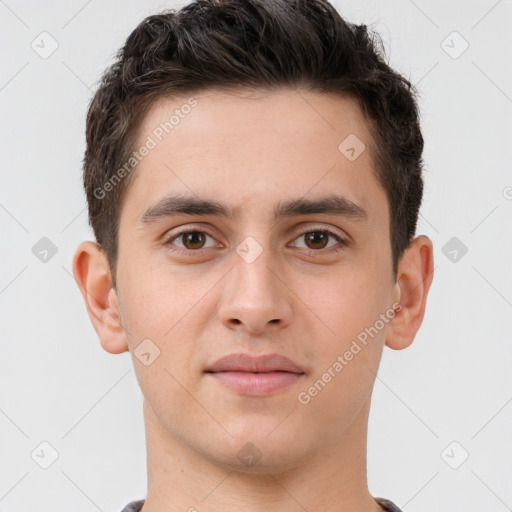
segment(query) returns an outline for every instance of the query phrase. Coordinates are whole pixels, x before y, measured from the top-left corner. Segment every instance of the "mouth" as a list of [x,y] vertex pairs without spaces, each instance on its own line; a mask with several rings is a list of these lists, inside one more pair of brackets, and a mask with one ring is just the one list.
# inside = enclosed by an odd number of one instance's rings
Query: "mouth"
[[302,379],[305,373],[301,367],[289,359],[279,354],[270,354],[259,356],[252,356],[248,354],[239,353],[226,356],[218,360],[205,370],[205,374],[214,379],[225,387],[241,395],[254,396],[263,396],[271,394],[288,387]]

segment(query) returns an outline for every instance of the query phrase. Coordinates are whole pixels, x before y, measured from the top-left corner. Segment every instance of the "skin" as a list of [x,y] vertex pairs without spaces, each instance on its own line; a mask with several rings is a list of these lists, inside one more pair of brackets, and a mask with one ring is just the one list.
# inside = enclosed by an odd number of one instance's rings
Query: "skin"
[[[371,395],[384,345],[396,350],[410,346],[422,322],[433,273],[433,244],[427,236],[416,237],[400,261],[397,278],[393,281],[387,198],[373,171],[372,142],[366,121],[354,100],[325,94],[285,89],[262,94],[209,91],[194,96],[199,104],[143,159],[121,207],[116,291],[112,287],[112,280],[106,257],[96,244],[87,240],[77,247],[72,266],[90,318],[105,351],[114,354],[130,351],[144,400],[148,472],[148,495],[142,512],[173,511],[263,511],[381,511],[368,490],[366,471],[367,429]],[[298,383],[263,397],[248,397],[229,390],[202,372],[219,357],[236,352],[259,354],[280,353],[303,367],[305,374]],[[172,192],[215,200],[241,210],[234,220],[212,215],[179,215],[144,226],[137,220],[145,210]],[[367,221],[321,213],[273,220],[273,207],[280,201],[303,198],[314,199],[336,192],[366,209]],[[306,405],[296,398],[324,374],[362,332],[399,301],[401,309]],[[140,143],[186,99],[159,100],[146,114],[139,135]],[[338,252],[329,252],[331,246],[341,247],[334,237],[324,246],[308,244],[304,234],[324,229],[351,241]],[[337,147],[349,134],[355,134],[367,147],[355,161],[348,160]],[[178,229],[201,230],[207,234],[201,254],[181,236],[164,245]],[[143,339],[150,339],[161,353],[149,366],[144,365],[133,352]],[[255,239],[263,252],[249,264],[235,250],[248,235]],[[236,454],[249,441],[257,448],[262,457],[252,467],[245,467]],[[174,253],[172,248],[186,250],[187,254]]]

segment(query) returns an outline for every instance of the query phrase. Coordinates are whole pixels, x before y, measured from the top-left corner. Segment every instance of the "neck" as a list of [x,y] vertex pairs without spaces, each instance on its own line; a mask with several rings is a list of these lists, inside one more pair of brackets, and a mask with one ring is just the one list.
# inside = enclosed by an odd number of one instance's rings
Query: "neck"
[[190,447],[181,443],[169,435],[162,427],[148,403],[144,401],[148,474],[148,491],[142,512],[182,511],[195,512],[239,512],[242,505],[245,512],[254,512],[264,510],[268,512],[295,512],[299,510],[330,512],[383,512],[381,508],[370,494],[367,485],[366,449],[367,445],[367,429],[370,399],[368,399],[350,425],[343,433],[334,446],[328,446],[312,458],[300,461],[289,471],[274,474],[267,472],[258,474],[233,470],[200,455]]

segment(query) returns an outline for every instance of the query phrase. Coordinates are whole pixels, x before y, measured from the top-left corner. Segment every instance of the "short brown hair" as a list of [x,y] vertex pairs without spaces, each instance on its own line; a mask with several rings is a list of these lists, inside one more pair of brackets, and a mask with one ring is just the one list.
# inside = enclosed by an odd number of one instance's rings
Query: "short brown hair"
[[[409,81],[386,65],[382,41],[364,25],[355,25],[344,20],[327,0],[197,0],[178,10],[170,9],[144,19],[128,37],[124,46],[117,53],[115,62],[104,72],[99,86],[89,106],[87,117],[83,180],[89,211],[89,221],[98,243],[107,256],[115,289],[120,206],[134,171],[113,185],[112,180],[133,151],[138,129],[145,114],[155,99],[190,94],[211,88],[230,90],[241,88],[269,90],[285,86],[320,92],[335,93],[356,98],[369,124],[376,150],[374,157],[377,177],[387,195],[390,211],[390,233],[394,278],[396,278],[399,259],[414,236],[423,193],[422,164],[423,138],[420,130],[415,88]],[[108,193],[102,187],[111,182]]]

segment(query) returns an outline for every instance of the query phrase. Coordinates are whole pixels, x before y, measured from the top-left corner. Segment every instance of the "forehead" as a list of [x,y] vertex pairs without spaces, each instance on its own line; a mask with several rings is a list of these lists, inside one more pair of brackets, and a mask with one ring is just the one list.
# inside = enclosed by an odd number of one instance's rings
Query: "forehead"
[[373,170],[373,143],[367,124],[356,101],[351,98],[330,94],[283,89],[276,91],[243,91],[231,92],[210,90],[193,95],[159,99],[148,110],[139,128],[136,147],[152,146],[138,164],[137,173],[127,192],[123,206],[130,204],[129,213],[132,217],[172,191],[220,199],[234,207],[238,206],[248,215],[267,204],[273,208],[278,199],[293,199],[335,190],[365,208],[375,218],[387,216],[387,201]]
[[[301,151],[313,150],[320,145],[329,152],[325,156],[332,159],[332,154],[338,155],[338,145],[347,130],[366,142],[371,142],[367,123],[355,99],[339,95],[283,88],[274,91],[254,90],[250,91],[242,90],[226,91],[213,89],[191,96],[162,97],[155,101],[148,110],[139,128],[139,142],[143,143],[142,137],[150,134],[159,144],[172,137],[178,143],[191,136],[197,136],[195,150],[197,154],[217,152],[227,159],[232,153],[238,158],[246,147],[248,151],[263,145],[268,151],[275,150],[289,160],[292,155],[290,150],[295,149],[299,159]],[[306,139],[310,144],[296,148],[293,143]],[[236,140],[245,142],[242,146],[236,146]],[[320,154],[316,157],[324,160]]]

